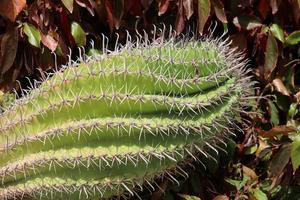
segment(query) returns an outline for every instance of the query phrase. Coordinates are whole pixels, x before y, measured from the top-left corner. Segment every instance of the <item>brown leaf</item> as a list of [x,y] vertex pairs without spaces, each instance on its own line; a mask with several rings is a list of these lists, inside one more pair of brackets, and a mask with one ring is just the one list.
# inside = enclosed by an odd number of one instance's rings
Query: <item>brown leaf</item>
[[278,135],[287,135],[291,132],[294,132],[295,130],[295,128],[290,126],[284,125],[278,125],[280,126],[276,126],[271,129],[267,131],[260,131],[260,135],[263,137],[266,137],[271,138]]
[[167,10],[170,2],[170,0],[160,0],[159,3],[158,7],[159,5],[159,10],[158,15],[160,16],[164,14]]
[[190,19],[191,15],[192,16],[194,12],[193,4],[193,0],[183,0],[183,4],[185,15],[187,18],[188,19]]
[[212,200],[229,200],[229,197],[225,195],[218,195]]
[[247,39],[245,34],[243,33],[237,33],[232,35],[231,34],[230,38],[232,41],[231,45],[233,46],[231,47],[238,47],[239,52],[240,51],[244,51],[247,50]]
[[1,41],[0,54],[0,74],[2,75],[10,69],[14,62],[16,55],[18,47],[18,32],[17,28],[14,27],[7,31],[3,36]]
[[185,24],[184,14],[183,7],[183,0],[179,0],[178,10],[176,19],[175,23],[175,27],[176,33],[177,35],[181,33],[183,31]]
[[43,44],[53,52],[55,51],[58,45],[58,41],[57,41],[52,37],[48,34],[49,35],[46,35],[42,34],[41,36],[41,40]]
[[255,172],[255,171],[244,165],[242,167],[243,173],[252,179],[256,179],[257,177],[256,173]]
[[1,0],[0,3],[0,15],[2,15],[6,17],[12,21],[13,22],[14,22],[19,13],[23,10],[26,5],[26,0]]
[[211,5],[210,0],[198,0],[198,31],[200,34],[201,35],[203,34],[203,30],[206,23],[210,14]]
[[282,94],[287,96],[291,96],[290,95],[287,89],[283,83],[281,79],[277,78],[275,78],[272,82],[272,83],[275,87],[276,90]]
[[212,0],[212,6],[213,4],[214,11],[217,17],[221,22],[226,23],[228,22],[226,16],[223,3],[219,0]]

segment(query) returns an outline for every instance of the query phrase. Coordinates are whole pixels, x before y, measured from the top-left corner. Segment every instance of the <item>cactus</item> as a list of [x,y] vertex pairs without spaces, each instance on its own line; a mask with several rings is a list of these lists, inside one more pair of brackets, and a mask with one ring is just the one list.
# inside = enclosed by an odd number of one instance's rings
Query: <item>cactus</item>
[[241,54],[229,48],[228,40],[208,38],[201,40],[192,39],[176,41],[170,40],[148,44],[144,42],[126,46],[109,53],[105,53],[99,57],[91,57],[73,62],[52,74],[48,74],[41,83],[34,82],[29,90],[22,90],[27,94],[18,99],[0,115],[0,199],[9,199],[29,197],[48,199],[66,198],[71,199],[92,199],[107,198],[124,194],[135,195],[137,190],[145,185],[154,190],[156,177],[164,177],[176,181],[176,175],[188,176],[183,166],[193,160],[203,163],[201,156],[214,160],[213,152],[223,151],[227,138],[234,134],[235,122],[243,110],[243,105],[247,105],[252,85],[251,77],[246,75],[245,62]]

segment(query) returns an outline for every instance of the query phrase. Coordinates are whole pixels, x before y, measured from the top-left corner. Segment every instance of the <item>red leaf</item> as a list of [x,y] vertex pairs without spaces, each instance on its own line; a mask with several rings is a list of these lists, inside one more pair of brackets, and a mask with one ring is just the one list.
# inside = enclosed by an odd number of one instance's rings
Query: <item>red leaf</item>
[[198,32],[202,35],[204,27],[207,21],[210,14],[211,5],[210,0],[198,0]]
[[178,10],[176,19],[175,26],[176,34],[180,34],[183,30],[185,25],[185,22],[183,8],[183,0],[179,0]]
[[262,19],[264,20],[266,17],[270,8],[269,5],[269,1],[267,0],[260,0],[258,6],[258,10]]
[[6,17],[12,21],[13,22],[14,22],[19,13],[23,10],[26,5],[26,0],[1,0],[0,3],[0,15],[2,15]]
[[270,4],[272,11],[273,16],[275,13],[277,13],[278,9],[278,4],[277,0],[270,0]]
[[110,30],[111,34],[113,31],[114,23],[113,12],[113,8],[110,0],[105,0],[105,8],[107,13],[107,17],[108,23]]
[[42,34],[41,36],[41,40],[43,44],[53,52],[55,51],[58,45],[58,41],[57,41],[52,37],[50,35],[46,35]]
[[186,17],[188,18],[186,19],[190,19],[191,15],[192,16],[194,12],[193,4],[193,0],[183,0],[183,5]]
[[154,1],[152,0],[141,0],[141,4],[142,4],[145,10],[149,10],[148,9],[152,3]]
[[67,13],[66,13],[65,9],[62,9],[60,13],[60,21],[61,27],[67,37],[67,38],[71,45],[75,45],[75,41],[71,33],[71,29],[70,24]]
[[118,30],[120,26],[120,22],[124,14],[124,0],[113,0],[113,13],[114,25],[117,30]]
[[164,14],[167,10],[169,5],[170,0],[160,0],[159,3],[159,10],[158,15],[160,16]]
[[93,16],[95,15],[94,10],[94,9],[96,6],[96,4],[91,2],[90,0],[76,0],[76,3],[80,6],[87,9],[92,16]]
[[2,75],[10,69],[14,62],[16,55],[18,47],[18,32],[16,28],[12,28],[12,29],[6,32],[3,36],[1,41],[0,56],[0,74]]
[[212,0],[212,4],[216,15],[219,20],[224,23],[227,23],[227,20],[225,12],[223,3],[219,0]]
[[140,1],[141,0],[130,0],[128,3],[128,12],[133,16],[141,16],[143,15],[142,8]]

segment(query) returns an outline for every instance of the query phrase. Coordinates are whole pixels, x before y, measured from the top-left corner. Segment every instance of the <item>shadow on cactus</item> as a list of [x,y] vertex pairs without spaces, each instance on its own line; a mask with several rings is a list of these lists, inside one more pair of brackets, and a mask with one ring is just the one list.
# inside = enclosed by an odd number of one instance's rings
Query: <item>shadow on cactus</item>
[[188,176],[182,166],[193,161],[203,163],[199,155],[211,159],[215,159],[210,152],[224,151],[227,140],[237,127],[234,123],[250,100],[253,83],[245,68],[246,63],[241,54],[229,48],[229,41],[208,37],[200,40],[192,39],[170,40],[151,43],[140,39],[134,44],[129,43],[124,47],[97,57],[88,57],[69,64],[53,74],[48,74],[38,87],[34,83],[27,95],[18,99],[0,115],[0,174],[1,180],[0,199],[8,199],[30,197],[48,199],[96,199],[122,195],[136,195],[137,190],[142,189],[143,185],[154,190],[156,177],[168,178],[175,181],[178,176]]

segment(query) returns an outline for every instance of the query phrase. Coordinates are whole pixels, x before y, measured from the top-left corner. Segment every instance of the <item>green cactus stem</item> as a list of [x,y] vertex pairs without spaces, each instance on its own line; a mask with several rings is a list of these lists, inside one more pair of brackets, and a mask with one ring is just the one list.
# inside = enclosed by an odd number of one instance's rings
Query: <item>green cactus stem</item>
[[207,38],[200,41],[193,39],[176,42],[172,40],[149,44],[140,42],[134,45],[127,45],[108,54],[104,53],[101,57],[90,57],[73,62],[52,74],[47,74],[47,78],[40,83],[34,82],[29,90],[22,90],[27,94],[17,100],[0,115],[0,199],[20,199],[30,197],[40,199],[92,199],[107,198],[124,194],[135,195],[138,189],[143,189],[143,184],[154,190],[156,177],[168,178],[175,182],[178,175],[189,176],[182,167],[193,160],[204,164],[199,155],[215,160],[211,152],[225,151],[223,147],[227,138],[234,133],[235,122],[243,108],[249,101],[253,84],[247,73],[243,56],[230,48],[227,40]]

